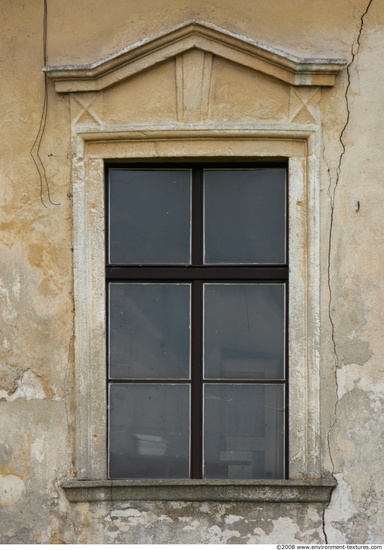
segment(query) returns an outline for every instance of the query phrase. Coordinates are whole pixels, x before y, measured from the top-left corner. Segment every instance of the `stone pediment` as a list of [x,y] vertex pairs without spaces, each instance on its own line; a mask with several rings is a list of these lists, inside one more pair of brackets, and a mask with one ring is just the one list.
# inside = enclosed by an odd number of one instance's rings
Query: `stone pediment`
[[246,68],[295,86],[333,86],[336,74],[346,65],[345,59],[300,58],[267,45],[222,29],[212,24],[194,20],[185,23],[136,43],[93,63],[81,65],[55,66],[44,67],[47,76],[55,82],[56,91],[61,93],[76,92],[95,92],[105,90],[114,85],[162,63],[175,59],[180,75],[186,72],[179,66],[187,53],[195,51],[206,54],[202,69],[208,71],[213,56],[235,63]]

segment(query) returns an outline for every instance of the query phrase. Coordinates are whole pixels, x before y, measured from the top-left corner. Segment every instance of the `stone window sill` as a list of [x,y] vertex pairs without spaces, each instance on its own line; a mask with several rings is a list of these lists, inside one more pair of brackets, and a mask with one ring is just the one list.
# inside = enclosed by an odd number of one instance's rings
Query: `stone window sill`
[[325,503],[329,502],[332,490],[336,486],[336,482],[332,479],[288,480],[148,480],[110,480],[84,481],[71,479],[62,481],[62,486],[70,502],[134,501],[205,501],[228,502],[277,502],[281,503],[300,502],[308,503],[312,502]]

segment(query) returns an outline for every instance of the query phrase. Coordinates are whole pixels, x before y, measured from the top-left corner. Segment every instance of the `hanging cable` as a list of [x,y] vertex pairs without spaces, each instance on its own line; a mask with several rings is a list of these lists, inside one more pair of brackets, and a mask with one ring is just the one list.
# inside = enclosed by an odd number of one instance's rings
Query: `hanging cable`
[[[48,208],[44,201],[43,193],[45,184],[49,203],[56,206],[60,206],[60,203],[54,203],[51,199],[49,186],[47,177],[45,167],[40,155],[40,149],[46,126],[48,107],[48,83],[47,74],[44,72],[44,97],[43,108],[40,120],[38,132],[34,142],[30,150],[30,154],[38,172],[40,183],[40,198],[44,207]],[[44,1],[43,39],[43,45],[44,67],[47,63],[47,0]]]

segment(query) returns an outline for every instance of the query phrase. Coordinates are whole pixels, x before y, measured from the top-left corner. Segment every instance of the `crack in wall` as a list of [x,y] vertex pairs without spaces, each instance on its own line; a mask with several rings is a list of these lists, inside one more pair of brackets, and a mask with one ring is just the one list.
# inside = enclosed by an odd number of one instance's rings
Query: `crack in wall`
[[322,528],[325,544],[328,544],[328,539],[326,531],[325,518],[325,514],[326,508],[324,508],[322,512]]
[[[339,358],[337,348],[335,333],[335,325],[332,312],[332,305],[333,301],[331,275],[332,242],[335,212],[336,193],[340,181],[343,159],[346,152],[346,145],[344,139],[350,120],[351,113],[349,99],[349,92],[351,85],[351,68],[360,50],[361,44],[361,38],[363,31],[365,18],[371,7],[373,0],[369,0],[365,10],[360,18],[360,24],[357,39],[353,42],[351,50],[351,59],[346,68],[347,78],[347,85],[344,93],[347,115],[345,123],[341,131],[339,139],[342,149],[336,171],[336,180],[331,194],[331,181],[330,170],[328,169],[330,181],[328,190],[331,208],[328,253],[328,271],[327,275],[329,298],[328,315],[331,327],[331,334],[335,368],[336,399],[334,409],[334,417],[333,422],[328,432],[327,439],[328,452],[332,466],[332,475],[334,474],[335,466],[331,450],[330,437],[336,423],[336,419],[339,396],[339,392],[337,370],[339,367]],[[325,517],[326,508],[323,510],[322,527],[326,544],[328,544],[328,540],[326,532]]]
[[345,99],[347,114],[346,121],[341,131],[339,140],[342,147],[342,151],[340,155],[336,173],[336,179],[332,195],[329,187],[329,192],[331,203],[331,213],[329,237],[328,258],[328,276],[329,304],[328,313],[331,326],[333,349],[335,360],[335,366],[338,368],[339,364],[335,334],[335,326],[332,315],[332,297],[331,274],[331,265],[332,239],[335,209],[336,193],[339,184],[343,159],[346,152],[346,146],[344,140],[344,136],[348,127],[350,119],[349,92],[351,84],[351,67],[354,63],[360,49],[361,43],[361,37],[364,25],[364,20],[372,4],[373,0],[370,0],[365,10],[360,19],[360,26],[357,38],[353,44],[351,50],[351,60],[347,66],[346,70],[347,74],[347,84],[345,92]]

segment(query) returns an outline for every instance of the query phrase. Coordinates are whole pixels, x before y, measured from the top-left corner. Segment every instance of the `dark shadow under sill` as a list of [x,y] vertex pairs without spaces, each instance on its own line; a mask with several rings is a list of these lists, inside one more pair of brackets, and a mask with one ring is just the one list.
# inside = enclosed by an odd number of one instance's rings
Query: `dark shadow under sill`
[[63,480],[61,485],[65,492],[67,499],[71,502],[135,501],[197,501],[240,502],[317,503],[328,503],[332,492],[337,482],[331,478],[323,479],[289,480],[105,480],[85,481],[73,479]]

